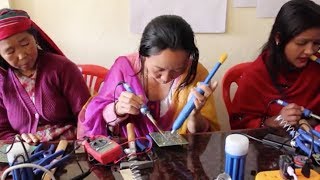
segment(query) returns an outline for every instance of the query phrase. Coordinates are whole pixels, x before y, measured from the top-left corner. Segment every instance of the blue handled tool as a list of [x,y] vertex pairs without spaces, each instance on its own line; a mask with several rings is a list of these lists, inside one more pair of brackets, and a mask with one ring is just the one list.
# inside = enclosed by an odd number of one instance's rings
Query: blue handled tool
[[320,64],[320,58],[316,57],[318,56],[313,55],[309,58],[312,60]]
[[[303,113],[304,116],[307,117],[312,117],[318,120],[320,120],[320,116],[317,115],[312,113],[309,109],[304,108]],[[278,99],[277,101],[276,99],[276,103],[283,106],[287,106],[288,104],[288,103],[282,100]]]
[[[173,133],[182,126],[183,123],[187,118],[195,107],[194,102],[195,98],[196,97],[192,96],[182,110],[174,122],[171,133]],[[225,53],[220,56],[219,60],[213,68],[205,79],[203,83],[208,85],[211,79],[214,75],[222,63],[226,60],[227,56],[227,54]],[[199,93],[203,95],[204,93],[200,88],[196,88],[196,89]]]
[[[320,143],[319,137],[320,139],[320,133],[312,129],[309,131],[312,131],[312,134],[300,128],[300,129],[297,130],[296,135],[294,139],[292,139],[293,143],[294,146],[301,149],[305,154],[310,155],[315,153],[319,153]],[[313,150],[312,153],[310,147],[313,142]],[[292,136],[295,134],[291,134]],[[312,137],[313,134],[313,139]]]
[[[164,138],[165,136],[163,132],[158,126],[155,120],[151,114],[149,109],[148,109],[147,105],[143,104],[141,108],[140,107],[140,112],[148,117],[148,118],[154,125],[157,129],[160,134],[161,132],[161,134]],[[130,85],[124,82],[123,85],[123,86],[125,89],[127,91],[131,93],[135,94],[135,93],[130,86]]]

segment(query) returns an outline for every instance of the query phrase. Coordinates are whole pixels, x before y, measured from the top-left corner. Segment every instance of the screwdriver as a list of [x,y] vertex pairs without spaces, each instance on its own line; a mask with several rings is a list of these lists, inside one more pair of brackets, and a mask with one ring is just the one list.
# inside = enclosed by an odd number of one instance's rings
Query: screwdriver
[[[164,137],[165,137],[164,133],[158,126],[155,120],[151,114],[148,108],[144,103],[140,109],[140,112],[148,117],[148,118],[153,124],[161,135]],[[125,82],[124,81],[123,86],[125,89],[127,91],[131,93],[135,94],[131,87],[130,86],[130,85]]]
[[[318,120],[320,120],[320,116],[317,115],[312,113],[309,109],[304,108],[303,113],[304,116],[307,117],[312,117]],[[277,101],[276,99],[276,103],[283,106],[287,106],[288,104],[288,103],[282,100],[278,99]]]

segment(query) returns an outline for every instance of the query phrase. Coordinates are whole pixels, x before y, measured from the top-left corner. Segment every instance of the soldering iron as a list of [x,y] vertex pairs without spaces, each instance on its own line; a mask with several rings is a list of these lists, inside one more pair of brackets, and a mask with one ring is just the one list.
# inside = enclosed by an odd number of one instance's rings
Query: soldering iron
[[[192,96],[182,110],[174,122],[171,133],[173,133],[178,129],[179,129],[195,107],[194,102],[195,98],[192,94]],[[221,65],[226,59],[227,58],[227,54],[225,53],[221,55],[219,59],[219,63],[218,61],[205,79],[203,83],[204,84],[208,85],[210,81],[218,69]],[[204,95],[204,91],[199,88],[196,88],[196,91],[203,95]]]
[[316,57],[318,56],[313,55],[309,58],[312,60],[320,64],[320,58]]
[[[307,117],[312,117],[318,120],[320,120],[320,116],[317,115],[312,113],[309,109],[304,108],[303,113],[304,116]],[[278,99],[277,101],[276,99],[276,103],[283,106],[287,106],[288,104],[288,103],[282,100]]]
[[[148,108],[146,104],[143,104],[140,109],[140,112],[144,115],[146,115],[151,122],[152,122],[157,129],[160,134],[161,132],[161,134],[164,138],[165,136],[163,132],[158,126],[155,120],[151,114],[149,109]],[[122,84],[126,91],[130,92],[131,93],[135,94],[135,93],[130,86],[130,85],[125,82],[122,83]]]

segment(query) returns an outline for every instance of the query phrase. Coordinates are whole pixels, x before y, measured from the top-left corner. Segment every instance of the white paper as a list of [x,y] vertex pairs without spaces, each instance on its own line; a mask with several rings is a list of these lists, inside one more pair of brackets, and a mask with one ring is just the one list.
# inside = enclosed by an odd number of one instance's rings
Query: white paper
[[257,0],[233,0],[233,7],[256,7],[257,3]]
[[[266,17],[276,17],[276,16],[278,13],[283,4],[284,4],[290,0],[257,0],[257,17],[265,18]],[[312,0],[315,2],[320,5],[320,0]]]
[[261,18],[270,17],[275,17],[279,11],[282,5],[288,1],[289,0],[257,0],[257,17],[263,17]]
[[190,24],[194,32],[201,33],[224,33],[226,28],[226,22],[227,0],[196,0],[198,1],[190,0],[130,0],[130,31],[136,33],[142,33],[144,28],[150,20],[157,16],[167,14],[173,14],[181,16]]

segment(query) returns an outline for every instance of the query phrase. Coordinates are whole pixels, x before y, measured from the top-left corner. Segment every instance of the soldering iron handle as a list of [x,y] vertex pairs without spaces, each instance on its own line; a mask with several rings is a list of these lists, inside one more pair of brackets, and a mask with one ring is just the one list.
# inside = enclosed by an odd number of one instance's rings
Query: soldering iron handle
[[[196,97],[192,96],[182,110],[176,119],[173,124],[171,133],[174,133],[176,130],[180,128],[183,123],[190,114],[195,107],[194,102],[195,98]],[[224,53],[220,56],[219,60],[212,69],[207,76],[203,82],[204,84],[208,85],[210,81],[217,71],[221,65],[227,58],[227,54],[225,53]],[[196,89],[196,90],[203,95],[205,93],[199,88]]]
[[[193,96],[192,96],[182,110],[174,122],[173,126],[172,127],[172,132],[173,132],[180,128],[184,122],[190,114],[195,107],[194,102],[195,97]],[[218,61],[209,73],[203,82],[203,83],[208,85],[210,81],[221,65],[222,63]],[[204,91],[199,88],[196,88],[196,89],[199,93],[203,95],[204,93]],[[221,61],[223,62],[225,60]]]
[[209,73],[205,79],[203,83],[205,84],[209,84],[210,81],[221,65],[220,61],[219,63],[218,61],[213,68]]
[[[148,107],[146,106],[148,105],[143,104],[141,108],[140,107],[140,112],[143,114],[147,114],[149,111]],[[135,94],[135,93],[131,87],[130,86],[130,85],[124,82],[123,85],[124,89],[129,92]]]
[[[306,117],[310,117],[310,116],[312,112],[308,109],[304,108],[303,113],[304,116]],[[276,99],[276,103],[282,106],[287,106],[288,104],[288,103],[282,100],[278,99],[277,101]]]
[[[174,122],[172,129],[174,131],[180,128],[185,120],[190,114],[195,107],[194,103],[195,97],[192,95],[191,97],[178,116]],[[197,88],[196,89],[199,93],[203,95],[204,93],[203,89]]]
[[123,86],[125,89],[127,91],[131,93],[135,94],[131,87],[130,88],[130,84],[129,86],[128,84],[124,82],[123,85]]

